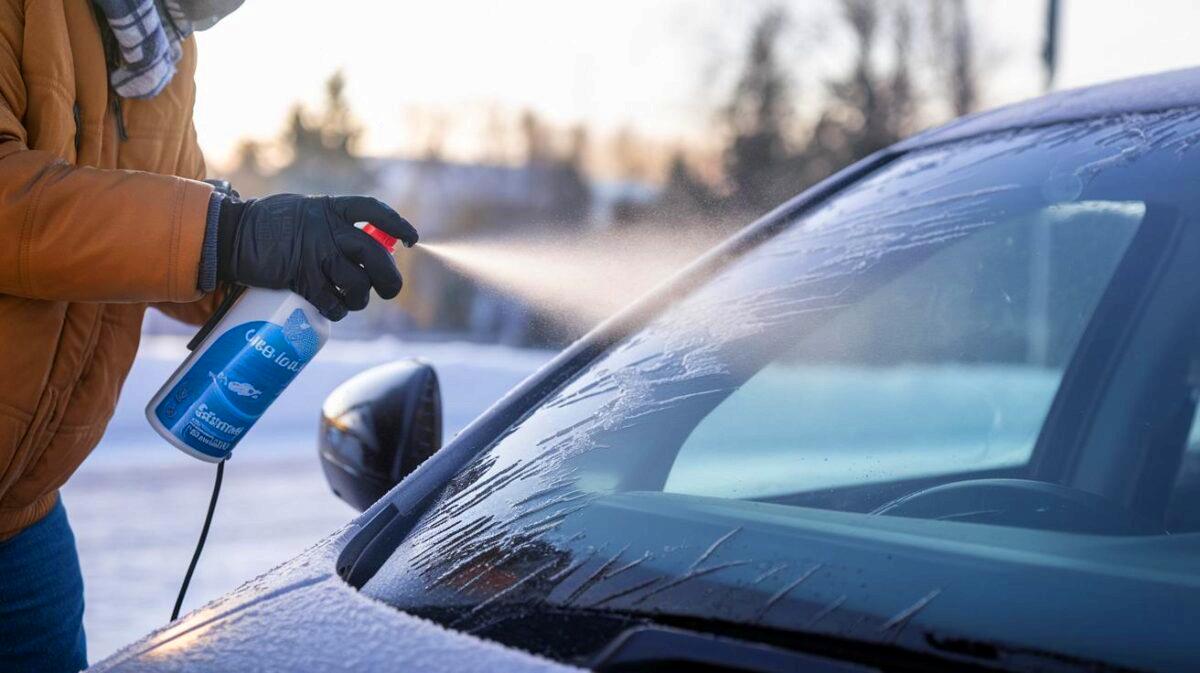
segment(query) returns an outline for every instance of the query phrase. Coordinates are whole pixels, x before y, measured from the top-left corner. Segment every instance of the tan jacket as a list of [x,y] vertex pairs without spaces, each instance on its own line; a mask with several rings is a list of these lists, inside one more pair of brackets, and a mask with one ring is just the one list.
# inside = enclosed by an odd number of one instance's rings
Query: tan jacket
[[[198,302],[197,276],[211,187],[198,181],[206,172],[193,127],[195,44],[189,38],[176,76],[163,93],[149,100],[117,100],[108,90],[105,51],[90,0],[0,0],[0,540],[39,520],[56,503],[57,491],[101,438],[137,349],[146,303],[163,303],[166,312],[194,322],[203,319],[212,301]],[[126,139],[119,136],[116,106],[120,104]]]

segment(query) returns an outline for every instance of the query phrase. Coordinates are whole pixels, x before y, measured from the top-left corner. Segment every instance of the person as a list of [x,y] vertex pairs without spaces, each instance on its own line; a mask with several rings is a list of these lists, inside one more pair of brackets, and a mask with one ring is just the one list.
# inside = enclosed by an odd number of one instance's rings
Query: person
[[0,670],[76,671],[86,666],[82,582],[73,537],[58,491],[101,438],[137,349],[143,314],[150,305],[178,319],[199,325],[211,314],[227,284],[292,289],[334,321],[366,305],[371,287],[383,298],[395,297],[403,283],[389,252],[353,225],[367,220],[411,247],[418,234],[399,214],[372,197],[276,195],[245,201],[205,183],[205,167],[192,122],[196,52],[193,31],[210,27],[240,5],[242,0],[0,0],[0,383]]

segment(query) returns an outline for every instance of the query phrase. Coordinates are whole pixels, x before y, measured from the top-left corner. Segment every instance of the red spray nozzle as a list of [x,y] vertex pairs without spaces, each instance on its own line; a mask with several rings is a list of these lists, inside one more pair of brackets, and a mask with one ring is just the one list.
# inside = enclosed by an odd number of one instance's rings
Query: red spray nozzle
[[363,226],[362,231],[368,234],[378,242],[390,253],[394,253],[396,244],[398,239],[369,223]]

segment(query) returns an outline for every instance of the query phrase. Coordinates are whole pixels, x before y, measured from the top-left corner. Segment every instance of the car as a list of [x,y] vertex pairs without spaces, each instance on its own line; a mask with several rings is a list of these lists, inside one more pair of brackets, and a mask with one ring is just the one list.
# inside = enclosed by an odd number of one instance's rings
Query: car
[[95,667],[97,671],[220,670],[639,671],[1196,670],[1200,663],[1200,318],[1200,68],[1060,93],[958,120],[870,156],[782,205],[574,343],[443,446],[437,373],[419,360],[388,364],[348,380],[324,403],[319,441],[322,466],[335,493],[365,511],[299,557],[127,647]]

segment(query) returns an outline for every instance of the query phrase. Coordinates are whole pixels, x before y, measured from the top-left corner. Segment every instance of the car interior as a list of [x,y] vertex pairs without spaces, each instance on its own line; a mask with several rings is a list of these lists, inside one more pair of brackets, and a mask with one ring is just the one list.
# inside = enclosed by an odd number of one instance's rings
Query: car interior
[[[1050,442],[1055,398],[1072,379],[1064,373],[1073,365],[1083,366],[1089,341],[1088,322],[1124,303],[1124,293],[1106,288],[1135,280],[1124,276],[1143,266],[1146,246],[1131,243],[1140,224],[1157,231],[1159,221],[1143,225],[1147,210],[1140,202],[1089,202],[1065,208],[1051,206],[1001,224],[948,247],[870,291],[854,305],[792,341],[786,352],[773,353],[726,396],[680,407],[677,421],[658,424],[652,440],[656,451],[674,454],[667,474],[640,471],[630,489],[646,490],[655,483],[665,492],[734,498],[813,508],[1105,534],[1140,535],[1195,531],[1200,470],[1195,413],[1196,383],[1177,376],[1161,378],[1154,396],[1176,411],[1167,419],[1124,418],[1124,424],[1162,426],[1161,438],[1120,449],[1160,457],[1135,459],[1139,464],[1164,466],[1151,488],[1171,495],[1148,507],[1074,487],[1061,466],[1070,443]],[[1197,354],[1178,351],[1183,344],[1200,344],[1200,340],[1174,336],[1174,373],[1189,376]],[[1077,317],[1074,321],[1049,324],[1044,312]],[[921,408],[953,409],[953,414],[921,415]],[[830,469],[829,455],[848,457]],[[885,339],[872,326],[889,325]],[[1137,261],[1119,264],[1128,251]],[[999,335],[985,326],[1006,326]],[[1040,276],[1029,267],[1045,264]],[[795,471],[780,465],[795,460]]]

